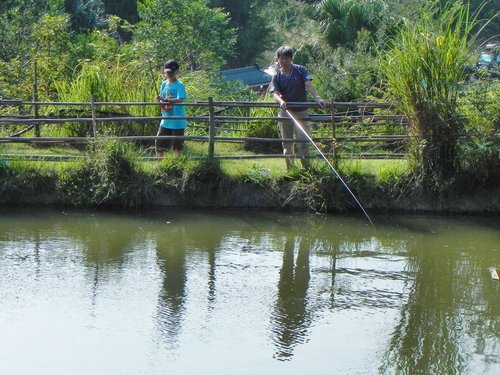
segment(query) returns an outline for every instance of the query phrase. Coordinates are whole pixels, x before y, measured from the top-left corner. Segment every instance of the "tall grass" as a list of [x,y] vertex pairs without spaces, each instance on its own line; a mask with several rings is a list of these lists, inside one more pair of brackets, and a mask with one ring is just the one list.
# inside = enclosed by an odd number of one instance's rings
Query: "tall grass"
[[[155,102],[162,78],[160,71],[156,73],[136,62],[106,61],[90,61],[84,60],[75,69],[74,77],[68,81],[55,83],[60,101],[75,102],[89,102],[91,97],[100,102]],[[216,101],[249,100],[255,100],[255,94],[242,83],[236,82],[219,83],[220,77],[211,72],[195,71],[181,74],[178,78],[185,84],[188,95],[188,102],[207,101],[210,96]],[[156,126],[147,127],[143,124],[119,122],[115,124],[109,123],[99,124],[99,131],[109,134],[122,135],[156,135]],[[102,106],[97,109],[105,115],[159,116],[160,112],[158,106],[151,105],[147,106]],[[66,136],[84,136],[90,133],[90,126],[86,124],[70,124],[63,126]],[[208,107],[201,106],[187,106],[186,111],[187,116],[208,115]],[[189,130],[189,134],[204,134],[205,128],[201,126],[198,132],[195,127]],[[89,106],[78,109],[76,115],[83,113],[90,116]],[[231,115],[244,115],[236,112],[240,110],[236,108],[225,114]]]
[[472,37],[471,32],[475,24],[475,19],[470,14],[468,5],[450,2],[443,8],[439,8],[439,2],[435,2],[429,7],[425,7],[418,18],[411,21],[406,20],[399,33],[390,44],[390,49],[382,59],[382,67],[388,92],[399,104],[401,110],[412,122],[411,130],[417,139],[412,148],[413,160],[421,172],[422,181],[433,191],[441,191],[452,182],[457,166],[457,145],[464,128],[464,121],[457,111],[460,88],[460,83],[464,80],[469,59],[469,45]]
[[133,146],[129,143],[117,141],[108,141],[91,144],[86,158],[82,163],[67,171],[60,177],[58,189],[65,195],[67,201],[71,202],[76,206],[99,207],[116,207],[131,208],[147,206],[153,202],[156,192],[151,177],[140,169],[137,162],[137,153]]

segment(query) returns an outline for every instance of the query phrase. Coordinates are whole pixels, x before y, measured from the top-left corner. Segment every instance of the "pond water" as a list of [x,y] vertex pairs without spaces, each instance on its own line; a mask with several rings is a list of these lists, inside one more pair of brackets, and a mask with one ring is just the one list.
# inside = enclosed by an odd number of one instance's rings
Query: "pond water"
[[301,213],[241,212],[194,212],[160,211],[152,213],[122,213],[51,210],[3,209],[0,214],[0,375],[60,375],[253,374],[500,374],[500,284],[492,278],[488,267],[500,267],[500,217],[403,215],[375,216],[376,231],[361,218],[313,216]]

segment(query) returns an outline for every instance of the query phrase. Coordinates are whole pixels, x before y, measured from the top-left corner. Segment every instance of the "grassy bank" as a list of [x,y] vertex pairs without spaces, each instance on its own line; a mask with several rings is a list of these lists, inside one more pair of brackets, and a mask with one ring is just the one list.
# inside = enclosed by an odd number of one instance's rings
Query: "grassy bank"
[[[199,154],[195,147],[188,146],[182,155],[169,154],[161,161],[144,161],[138,158],[144,155],[130,143],[112,141],[95,143],[89,146],[82,160],[65,162],[0,161],[0,204],[46,204],[69,205],[79,207],[106,207],[130,209],[159,206],[185,207],[294,209],[324,213],[329,212],[342,212],[359,209],[322,160],[314,160],[308,169],[298,168],[286,172],[284,161],[280,159],[209,161],[205,159],[192,159]],[[420,186],[410,165],[405,161],[389,161],[385,160],[363,161],[342,160],[338,162],[338,170],[353,192],[367,209],[446,211],[484,211],[499,212],[500,203],[492,199],[491,192],[498,191],[500,183],[492,179],[474,187],[464,184],[449,187],[444,195],[434,196]]]

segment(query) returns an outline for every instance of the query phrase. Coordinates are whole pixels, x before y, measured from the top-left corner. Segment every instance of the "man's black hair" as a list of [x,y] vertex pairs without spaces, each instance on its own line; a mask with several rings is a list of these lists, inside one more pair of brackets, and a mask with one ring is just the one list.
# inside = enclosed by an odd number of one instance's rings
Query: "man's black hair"
[[294,58],[293,57],[294,53],[293,49],[289,46],[285,46],[287,45],[277,48],[279,49],[276,52],[276,58],[280,58],[281,56]]

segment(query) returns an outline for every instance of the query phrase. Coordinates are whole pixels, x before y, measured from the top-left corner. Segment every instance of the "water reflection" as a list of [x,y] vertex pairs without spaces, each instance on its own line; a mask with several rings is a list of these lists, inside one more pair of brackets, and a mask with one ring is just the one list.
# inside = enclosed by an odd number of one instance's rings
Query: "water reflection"
[[165,232],[157,236],[156,243],[157,264],[161,272],[162,286],[159,292],[157,312],[157,320],[161,334],[167,345],[172,345],[176,343],[179,334],[182,328],[182,323],[186,294],[185,290],[186,286],[186,236],[185,229],[181,226],[169,226]]
[[[73,328],[76,341],[96,335],[97,348],[107,342],[111,347],[124,339],[132,348],[129,352],[147,353],[153,362],[163,363],[166,353],[171,354],[173,373],[200,373],[178,358],[192,359],[193,350],[210,353],[196,357],[200,363],[218,369],[214,373],[239,373],[238,369],[226,370],[227,358],[234,355],[240,363],[249,357],[247,373],[302,373],[309,368],[316,373],[452,374],[478,373],[495,374],[500,367],[498,345],[500,284],[491,281],[487,268],[500,263],[499,232],[489,219],[487,226],[461,222],[457,219],[408,218],[395,225],[378,223],[379,232],[375,233],[356,221],[264,214],[242,218],[234,215],[169,214],[131,218],[126,215],[28,215],[0,220],[0,333],[8,341],[32,342],[33,326],[39,325],[38,316],[49,310],[43,324],[49,323],[55,332]],[[9,354],[25,355],[23,346],[9,345],[5,353],[0,353],[0,373],[17,373],[4,371],[20,365],[7,359]],[[160,374],[170,368],[170,363],[160,370],[147,372],[139,363],[128,373]],[[70,315],[86,317],[83,330],[77,319],[63,320]],[[124,306],[145,305],[120,313],[115,304]],[[93,324],[102,330],[90,333],[85,330]],[[35,324],[21,319],[33,316]],[[350,337],[353,342],[350,348],[344,337]],[[294,372],[291,364],[303,366]],[[249,343],[238,348],[239,340]],[[37,304],[38,310],[28,313]]]
[[[156,317],[156,322],[160,334],[167,348],[177,347],[183,328],[183,324],[188,296],[187,289],[188,277],[188,254],[198,253],[202,255],[200,260],[190,259],[190,263],[200,274],[206,269],[207,275],[197,275],[197,280],[206,279],[206,287],[200,286],[202,294],[206,295],[207,311],[212,311],[216,301],[216,276],[217,272],[216,261],[217,252],[223,242],[226,230],[219,225],[207,221],[202,217],[192,220],[188,226],[181,220],[169,221],[152,233],[155,241],[156,255],[156,262],[160,273],[161,283],[158,295],[158,301]],[[196,306],[203,306],[203,301],[196,301]],[[207,315],[204,319],[209,320],[211,316]],[[206,265],[202,264],[206,259]]]
[[424,251],[421,257],[410,259],[409,266],[414,277],[408,302],[401,310],[401,318],[394,331],[382,369],[385,374],[388,368],[393,368],[395,373],[400,374],[412,373],[417,374],[462,374],[464,369],[464,359],[461,354],[459,347],[461,332],[454,305],[443,301],[443,296],[452,295],[454,269],[453,262],[446,257],[439,257],[440,261],[436,261],[436,257]]
[[[409,248],[408,268],[413,276],[408,300],[401,310],[400,319],[393,332],[380,368],[380,373],[409,374],[442,374],[489,373],[500,358],[497,346],[500,321],[498,303],[493,303],[494,299],[488,297],[493,286],[485,273],[488,264],[481,254],[482,250],[476,246],[467,231],[453,231],[453,241],[445,234],[448,228],[440,228],[427,223],[419,235],[407,243]],[[482,242],[480,246],[492,249],[497,248],[498,244]],[[477,362],[477,354],[483,356],[484,361]],[[500,260],[498,255],[490,260],[496,263]],[[460,251],[460,247],[474,251]],[[477,311],[479,305],[484,307]]]
[[[283,254],[283,261],[278,284],[277,299],[275,310],[272,317],[272,331],[275,336],[275,342],[277,346],[275,357],[278,359],[285,360],[291,358],[293,354],[293,348],[297,345],[306,341],[308,333],[308,328],[311,323],[311,313],[308,309],[307,293],[310,279],[309,261],[310,247],[310,241],[300,237],[287,237],[285,242]],[[298,253],[295,260],[295,253]]]
[[92,216],[90,220],[76,221],[63,227],[65,232],[69,235],[73,236],[76,244],[80,244],[83,250],[83,259],[86,266],[86,271],[87,277],[92,281],[88,283],[91,285],[91,316],[94,316],[100,290],[108,283],[118,276],[125,268],[124,264],[127,254],[132,251],[135,243],[140,240],[136,239],[137,229],[129,224],[120,221],[118,223],[113,220],[108,220],[104,227],[102,221]]

